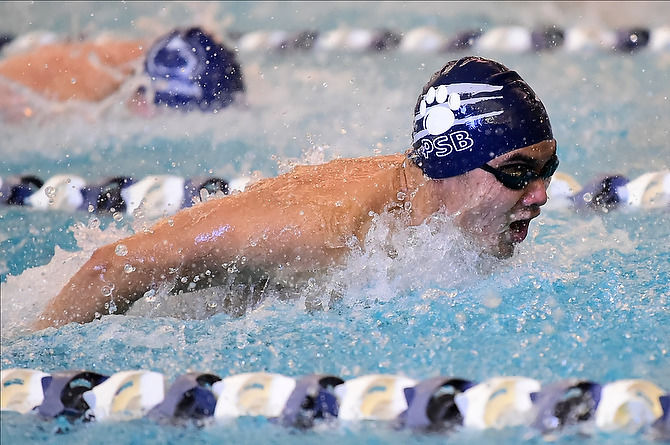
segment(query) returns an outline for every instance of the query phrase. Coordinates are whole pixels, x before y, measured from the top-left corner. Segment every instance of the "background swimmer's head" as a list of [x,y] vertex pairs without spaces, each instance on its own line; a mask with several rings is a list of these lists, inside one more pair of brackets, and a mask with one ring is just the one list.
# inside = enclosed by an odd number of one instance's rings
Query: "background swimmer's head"
[[233,52],[228,50],[199,28],[195,27],[185,30],[176,30],[161,38],[149,49],[145,63],[145,68],[152,80],[152,87],[155,92],[153,100],[155,104],[173,107],[188,111],[192,110],[213,111],[225,107],[233,102],[235,93],[244,91],[241,68]]
[[460,175],[479,167],[496,157],[514,150],[552,139],[553,135],[545,107],[525,81],[514,71],[497,62],[483,58],[471,56],[448,62],[442,69],[435,73],[423,88],[414,110],[413,143],[407,156],[431,179],[442,179]]

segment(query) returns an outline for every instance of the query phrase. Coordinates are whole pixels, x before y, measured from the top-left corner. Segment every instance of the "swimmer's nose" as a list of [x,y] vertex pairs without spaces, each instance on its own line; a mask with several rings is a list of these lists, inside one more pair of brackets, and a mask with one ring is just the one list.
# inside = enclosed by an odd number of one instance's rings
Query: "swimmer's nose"
[[540,206],[545,205],[548,199],[547,192],[548,182],[541,179],[537,179],[530,182],[524,190],[524,194],[522,198],[522,203],[526,206]]

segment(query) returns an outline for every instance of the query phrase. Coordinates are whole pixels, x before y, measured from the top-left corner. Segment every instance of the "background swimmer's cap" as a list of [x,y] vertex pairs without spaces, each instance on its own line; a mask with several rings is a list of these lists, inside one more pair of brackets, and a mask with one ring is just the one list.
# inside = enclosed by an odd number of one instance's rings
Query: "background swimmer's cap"
[[155,91],[154,104],[161,104],[186,110],[198,109],[204,111],[213,111],[227,106],[234,101],[234,93],[244,91],[241,70],[234,53],[228,50],[199,28],[192,28],[184,31],[177,30],[159,39],[149,50],[145,63],[146,72],[152,77],[152,85]]
[[414,113],[413,144],[408,156],[430,178],[441,179],[459,175],[479,167],[492,159],[505,153],[553,138],[551,126],[543,104],[528,85],[518,74],[499,63],[479,57],[466,57],[448,63],[429,80],[418,99]]

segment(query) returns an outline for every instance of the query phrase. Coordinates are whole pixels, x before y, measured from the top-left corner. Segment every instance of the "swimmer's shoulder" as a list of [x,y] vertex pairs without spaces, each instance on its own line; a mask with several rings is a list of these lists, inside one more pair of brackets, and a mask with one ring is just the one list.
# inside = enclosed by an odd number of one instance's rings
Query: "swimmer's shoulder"
[[[295,178],[305,176],[313,176],[317,178],[327,179],[331,177],[355,178],[361,176],[367,176],[400,166],[404,158],[403,154],[394,154],[390,155],[384,155],[367,157],[351,158],[339,158],[322,164],[314,165],[304,165],[296,166],[291,172]],[[320,175],[328,175],[327,177]]]
[[262,179],[247,187],[243,194],[268,193],[279,193],[294,192],[302,187],[310,188],[314,191],[347,188],[347,184],[353,188],[363,185],[368,182],[382,181],[385,176],[395,174],[392,172],[402,164],[405,155],[399,154],[356,158],[340,158],[322,164],[312,165],[298,165],[288,172],[276,177]]

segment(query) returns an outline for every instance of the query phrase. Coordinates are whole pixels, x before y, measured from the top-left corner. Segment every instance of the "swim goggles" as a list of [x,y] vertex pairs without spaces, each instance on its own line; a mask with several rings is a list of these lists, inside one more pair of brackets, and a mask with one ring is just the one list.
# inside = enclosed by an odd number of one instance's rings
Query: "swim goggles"
[[537,173],[523,166],[514,167],[505,171],[495,168],[487,164],[482,165],[480,168],[494,175],[497,180],[507,188],[514,190],[523,190],[529,183],[538,179],[546,180],[550,179],[557,169],[560,161],[555,153],[545,165],[539,173]]

